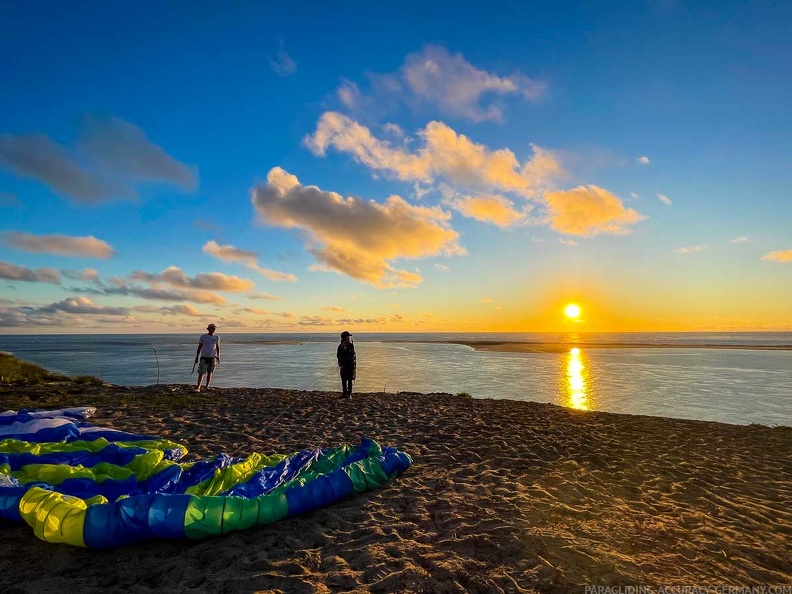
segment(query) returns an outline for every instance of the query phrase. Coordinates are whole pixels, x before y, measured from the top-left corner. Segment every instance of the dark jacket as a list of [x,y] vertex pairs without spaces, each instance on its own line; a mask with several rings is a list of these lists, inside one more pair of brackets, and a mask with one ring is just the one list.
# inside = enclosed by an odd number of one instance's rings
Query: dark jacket
[[337,358],[341,374],[346,377],[354,378],[356,371],[356,355],[353,343],[350,342],[348,345],[340,344],[337,349]]

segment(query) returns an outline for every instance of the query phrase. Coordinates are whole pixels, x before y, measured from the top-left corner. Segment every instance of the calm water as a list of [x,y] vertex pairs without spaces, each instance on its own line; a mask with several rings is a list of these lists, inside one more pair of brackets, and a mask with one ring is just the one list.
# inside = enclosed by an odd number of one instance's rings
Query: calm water
[[[583,409],[707,420],[741,424],[792,425],[792,351],[728,350],[709,349],[706,345],[792,345],[792,333],[744,333],[654,334],[362,334],[355,336],[359,364],[355,391],[467,392],[477,398],[501,398],[547,402]],[[0,349],[60,373],[94,375],[116,384],[191,383],[197,378],[190,375],[199,334],[193,335],[120,335],[0,336]],[[299,389],[341,390],[335,365],[336,334],[265,335],[257,334],[221,334],[222,360],[212,384],[221,387],[279,387]],[[481,352],[462,345],[415,341],[496,340],[569,343],[569,352],[536,354]],[[697,346],[702,348],[629,348],[587,349],[586,344],[601,343]],[[297,341],[301,344],[272,344],[265,341]]]

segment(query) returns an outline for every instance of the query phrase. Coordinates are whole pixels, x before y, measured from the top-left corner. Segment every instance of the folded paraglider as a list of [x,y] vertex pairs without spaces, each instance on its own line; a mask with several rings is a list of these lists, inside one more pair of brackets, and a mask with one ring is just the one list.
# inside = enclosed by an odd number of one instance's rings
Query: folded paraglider
[[270,455],[253,453],[244,458],[234,458],[222,453],[213,458],[194,462],[180,461],[187,453],[185,446],[167,440],[94,426],[84,420],[96,411],[91,406],[47,411],[20,410],[0,413],[0,518],[30,524],[36,536],[49,542],[92,548],[117,547],[152,538],[200,538],[262,525],[328,505],[347,496],[382,486],[409,467],[411,456],[392,447],[380,447],[375,441],[364,438],[358,446],[342,445],[338,447]]

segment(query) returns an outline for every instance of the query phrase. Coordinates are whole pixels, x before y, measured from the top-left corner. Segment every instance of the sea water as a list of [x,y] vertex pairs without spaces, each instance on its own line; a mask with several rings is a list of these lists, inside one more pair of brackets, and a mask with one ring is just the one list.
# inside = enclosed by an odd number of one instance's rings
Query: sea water
[[[467,393],[477,398],[499,398],[548,402],[577,409],[706,420],[740,424],[792,425],[792,350],[756,350],[757,346],[792,346],[792,333],[516,334],[435,334],[361,334],[354,336],[359,367],[354,391],[395,394],[401,391]],[[195,383],[197,376],[191,373],[199,334],[191,335],[0,335],[0,349],[54,371],[71,375],[93,375],[115,384],[134,385]],[[296,389],[341,391],[335,360],[337,334],[221,334],[222,360],[211,383],[219,387],[278,387]],[[478,351],[469,346],[442,341],[507,341],[563,344],[561,352],[519,353]],[[587,348],[596,343],[622,344],[623,348]],[[712,349],[712,345],[733,345],[736,349]]]

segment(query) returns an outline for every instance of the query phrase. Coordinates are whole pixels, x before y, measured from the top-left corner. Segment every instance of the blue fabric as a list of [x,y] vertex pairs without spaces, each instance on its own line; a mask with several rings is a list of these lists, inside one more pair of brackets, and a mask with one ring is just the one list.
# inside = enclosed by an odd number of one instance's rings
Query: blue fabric
[[60,452],[38,455],[29,453],[9,454],[0,453],[0,464],[8,463],[12,471],[16,471],[29,464],[64,464],[72,466],[78,465],[89,468],[104,462],[120,466],[125,466],[131,462],[135,456],[147,453],[147,450],[140,448],[124,448],[112,443],[97,452],[82,451],[72,452]]

